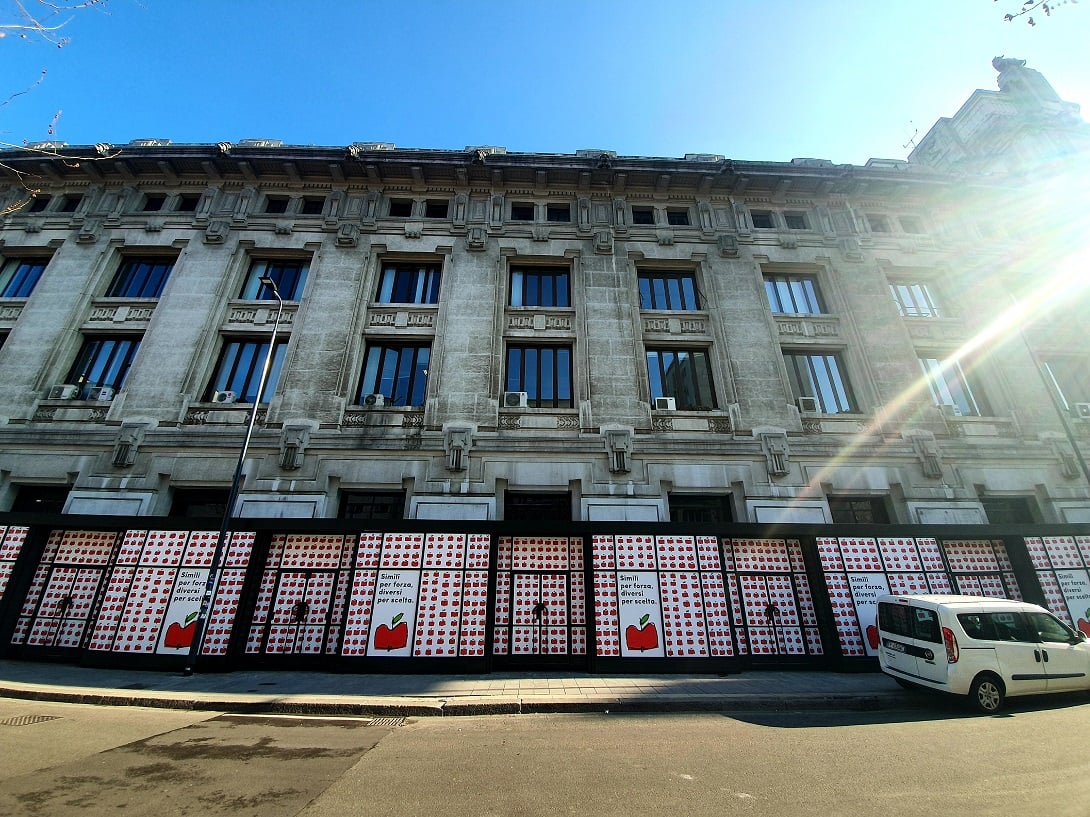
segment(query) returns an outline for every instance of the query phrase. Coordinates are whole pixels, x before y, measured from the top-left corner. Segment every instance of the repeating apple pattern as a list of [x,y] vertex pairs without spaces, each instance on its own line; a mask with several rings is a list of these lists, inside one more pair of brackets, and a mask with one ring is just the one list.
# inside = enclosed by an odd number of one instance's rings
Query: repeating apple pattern
[[29,529],[24,526],[0,526],[0,601],[2,601],[16,561],[20,554]]

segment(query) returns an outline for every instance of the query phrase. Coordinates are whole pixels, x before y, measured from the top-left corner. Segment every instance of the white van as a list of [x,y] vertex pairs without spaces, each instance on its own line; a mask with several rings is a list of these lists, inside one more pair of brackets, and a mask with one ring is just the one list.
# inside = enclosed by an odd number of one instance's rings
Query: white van
[[1013,696],[1090,689],[1090,648],[1085,633],[1074,631],[1048,611],[1033,604],[1004,599],[950,595],[889,595],[878,598],[879,661],[882,671],[905,687],[923,687],[957,695],[967,695],[971,703],[986,714],[1000,711],[1007,696]]

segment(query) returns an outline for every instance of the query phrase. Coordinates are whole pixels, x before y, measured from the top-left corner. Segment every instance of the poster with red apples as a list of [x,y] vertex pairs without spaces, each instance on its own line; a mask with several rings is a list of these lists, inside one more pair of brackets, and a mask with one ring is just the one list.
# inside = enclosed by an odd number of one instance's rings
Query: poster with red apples
[[618,614],[621,636],[621,655],[625,657],[665,657],[658,572],[617,572],[617,583]]
[[372,628],[367,650],[367,656],[410,656],[418,602],[421,576],[419,570],[383,570],[378,572],[371,618]]
[[890,592],[887,575],[883,573],[848,573],[848,579],[859,625],[864,637],[864,643],[867,655],[876,656],[879,644],[877,624],[877,598]]
[[1086,570],[1056,570],[1055,574],[1070,617],[1070,624],[1090,638],[1090,573]]
[[209,573],[207,569],[182,568],[178,572],[171,594],[156,650],[157,654],[183,654],[189,651],[195,634],[201,601],[205,591]]

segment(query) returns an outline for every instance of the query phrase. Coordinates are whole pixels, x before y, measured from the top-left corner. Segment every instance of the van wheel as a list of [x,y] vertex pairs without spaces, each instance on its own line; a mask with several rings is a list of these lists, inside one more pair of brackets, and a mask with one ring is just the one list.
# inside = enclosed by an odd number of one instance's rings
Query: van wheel
[[979,676],[974,680],[969,693],[970,700],[977,710],[985,714],[995,714],[1001,710],[1005,701],[1005,689],[1000,679],[993,674],[984,674]]

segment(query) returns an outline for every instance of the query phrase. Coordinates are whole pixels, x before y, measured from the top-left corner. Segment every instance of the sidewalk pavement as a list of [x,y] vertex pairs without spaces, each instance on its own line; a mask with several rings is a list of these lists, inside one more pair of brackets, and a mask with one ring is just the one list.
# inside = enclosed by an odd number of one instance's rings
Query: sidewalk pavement
[[579,712],[672,712],[782,710],[868,710],[918,707],[918,697],[904,692],[883,674],[758,670],[722,676],[713,674],[590,675],[571,672],[497,673],[482,675],[415,675],[343,674],[294,671],[238,671],[226,673],[197,673],[187,677],[178,672],[102,669],[59,664],[0,660],[0,697],[48,701],[268,714],[419,716]]

